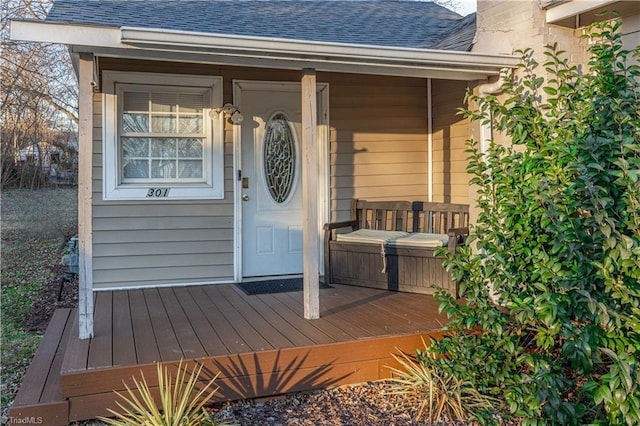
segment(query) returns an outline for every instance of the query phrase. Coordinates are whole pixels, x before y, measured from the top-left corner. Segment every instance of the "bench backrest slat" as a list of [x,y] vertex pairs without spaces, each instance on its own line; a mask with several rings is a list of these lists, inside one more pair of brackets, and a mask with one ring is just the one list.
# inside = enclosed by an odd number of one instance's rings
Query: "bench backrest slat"
[[389,230],[411,232],[446,233],[449,229],[469,226],[469,205],[415,201],[411,202],[407,201],[370,201],[353,199],[352,204],[352,219],[356,219],[358,228],[363,229]]

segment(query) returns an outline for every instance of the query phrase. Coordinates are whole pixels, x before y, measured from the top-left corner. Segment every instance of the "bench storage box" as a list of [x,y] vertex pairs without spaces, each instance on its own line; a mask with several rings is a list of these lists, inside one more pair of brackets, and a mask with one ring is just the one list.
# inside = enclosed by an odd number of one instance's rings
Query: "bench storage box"
[[468,234],[468,205],[402,201],[378,201],[352,200],[352,220],[326,224],[324,228],[325,248],[325,282],[418,293],[431,294],[435,292],[435,287],[442,288],[457,298],[457,286],[442,266],[442,259],[434,255],[438,247],[447,246],[452,252],[459,245],[464,243]]

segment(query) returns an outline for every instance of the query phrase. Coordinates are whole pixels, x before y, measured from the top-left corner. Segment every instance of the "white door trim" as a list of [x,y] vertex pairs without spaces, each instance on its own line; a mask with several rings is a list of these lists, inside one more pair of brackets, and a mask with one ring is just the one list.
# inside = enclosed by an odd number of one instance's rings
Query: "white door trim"
[[[323,207],[318,213],[318,223],[317,227],[319,251],[319,271],[323,273],[323,257],[324,253],[322,249],[323,239],[322,228],[324,223],[328,222],[330,211],[329,153],[330,145],[329,116],[329,83],[317,83],[317,90],[319,103],[318,132],[318,146],[319,176],[318,205]],[[234,281],[239,282],[243,281],[242,270],[242,216],[241,183],[238,177],[241,170],[241,161],[242,157],[241,144],[242,139],[240,123],[233,125],[233,148],[234,228]],[[242,112],[242,90],[262,90],[276,87],[282,91],[301,91],[301,82],[252,81],[248,80],[232,80],[234,105]]]

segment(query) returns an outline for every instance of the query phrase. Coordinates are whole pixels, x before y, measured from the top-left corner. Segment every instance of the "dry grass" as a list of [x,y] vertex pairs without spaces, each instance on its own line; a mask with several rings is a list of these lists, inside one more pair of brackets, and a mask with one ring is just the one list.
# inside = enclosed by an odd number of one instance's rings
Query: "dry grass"
[[1,296],[2,300],[1,321],[2,329],[1,346],[2,364],[1,377],[2,387],[1,418],[6,418],[8,407],[13,400],[23,376],[41,339],[41,334],[27,331],[25,321],[44,284],[55,275],[52,268],[59,264],[64,244],[68,236],[76,232],[77,226],[77,189],[57,189],[32,190],[6,190],[2,192],[1,271]]

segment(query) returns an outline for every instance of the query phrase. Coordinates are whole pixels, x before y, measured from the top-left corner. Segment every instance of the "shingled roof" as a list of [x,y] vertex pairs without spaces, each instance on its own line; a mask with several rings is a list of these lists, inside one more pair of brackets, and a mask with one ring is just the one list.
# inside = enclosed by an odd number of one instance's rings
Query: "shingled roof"
[[475,32],[475,15],[464,18],[456,13],[434,3],[421,1],[367,0],[157,0],[150,1],[133,0],[56,0],[47,18],[47,22],[97,25],[115,27],[132,27],[251,37],[261,37],[295,40],[409,48],[469,51]]

